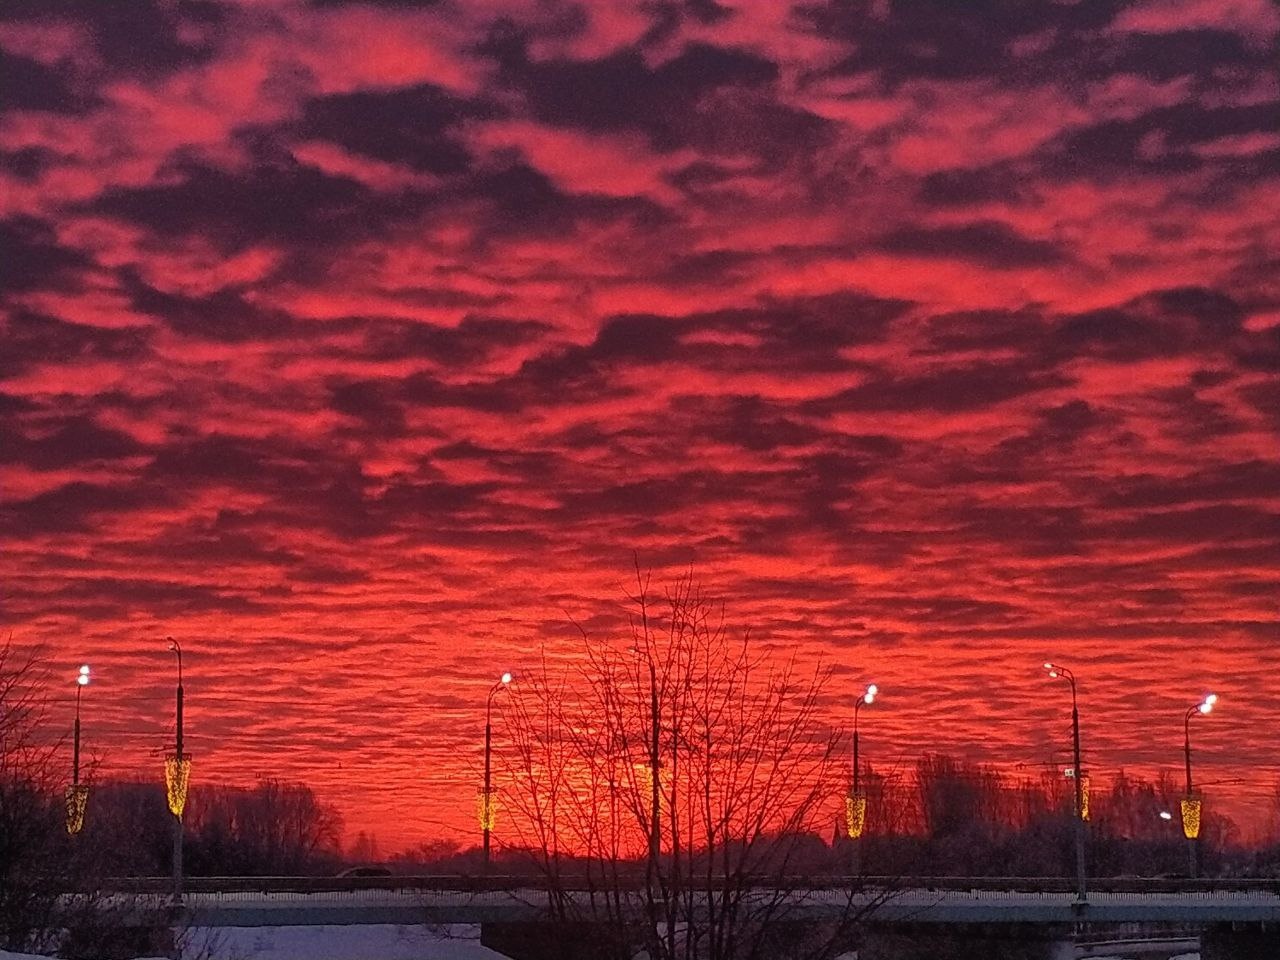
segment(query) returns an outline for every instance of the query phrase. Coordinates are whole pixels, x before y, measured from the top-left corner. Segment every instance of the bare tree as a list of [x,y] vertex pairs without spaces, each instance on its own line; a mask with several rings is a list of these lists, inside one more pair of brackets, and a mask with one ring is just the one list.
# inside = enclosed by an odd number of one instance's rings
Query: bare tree
[[58,743],[50,738],[46,667],[36,653],[19,651],[10,637],[0,644],[0,947],[15,950],[49,947],[48,938],[56,927],[57,896],[70,888],[69,864],[56,763]]
[[844,924],[797,926],[790,921],[812,883],[802,870],[840,807],[848,767],[837,733],[826,724],[820,707],[827,671],[805,672],[794,659],[781,658],[727,632],[722,611],[686,577],[656,601],[645,581],[639,579],[629,630],[621,642],[597,642],[583,633],[584,648],[576,666],[544,662],[537,676],[525,676],[507,711],[511,740],[505,792],[507,835],[533,855],[549,889],[549,908],[556,919],[596,935],[589,952],[597,956],[631,957],[639,946],[654,960],[732,960],[762,956],[817,956],[834,953]]
[[268,779],[248,788],[217,784],[193,794],[189,822],[192,870],[252,875],[295,875],[332,867],[340,861],[342,818],[335,806],[321,801],[308,785]]

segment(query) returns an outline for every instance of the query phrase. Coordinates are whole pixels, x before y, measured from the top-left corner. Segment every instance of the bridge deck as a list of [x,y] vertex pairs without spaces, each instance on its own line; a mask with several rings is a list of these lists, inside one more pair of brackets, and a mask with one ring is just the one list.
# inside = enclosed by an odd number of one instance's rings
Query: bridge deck
[[[1084,906],[1065,893],[904,889],[891,892],[789,891],[785,896],[785,912],[790,918],[819,920],[839,916],[850,910],[869,912],[865,919],[875,923],[1001,924],[1108,923],[1200,924],[1219,923],[1280,923],[1280,895],[1267,891],[1208,891],[1177,893],[1092,893]],[[187,894],[186,911],[191,922],[200,926],[265,926],[377,924],[468,923],[537,920],[547,916],[545,892],[535,889],[476,892],[378,889],[307,893],[289,892],[236,892]],[[164,898],[145,894],[140,900],[158,907]],[[773,899],[777,894],[762,890],[754,896]],[[574,895],[586,909],[587,894]]]

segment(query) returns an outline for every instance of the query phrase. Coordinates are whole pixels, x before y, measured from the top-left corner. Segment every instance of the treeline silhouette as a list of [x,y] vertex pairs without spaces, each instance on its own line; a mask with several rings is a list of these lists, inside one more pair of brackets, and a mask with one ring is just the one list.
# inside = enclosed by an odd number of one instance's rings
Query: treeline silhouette
[[[866,779],[868,823],[861,854],[864,872],[890,875],[1015,876],[1070,876],[1073,870],[1073,782],[1055,770],[1020,777],[991,766],[941,754],[925,754],[906,775],[887,775],[873,771]],[[1088,872],[1094,876],[1185,876],[1188,852],[1179,819],[1180,785],[1167,773],[1152,781],[1120,772],[1104,781],[1094,777],[1089,785]],[[1273,842],[1254,849],[1243,848],[1239,831],[1229,818],[1213,811],[1210,797],[1202,826],[1201,843],[1202,868],[1207,874],[1240,875],[1275,869],[1280,860],[1280,848]]]
[[[909,770],[892,773],[871,770],[863,775],[869,798],[867,828],[858,853],[859,873],[906,878],[916,876],[986,876],[1063,877],[1073,875],[1072,782],[1056,771],[1022,776],[945,754],[926,754]],[[1167,773],[1152,781],[1120,772],[1101,784],[1091,782],[1088,858],[1090,876],[1183,877],[1187,871],[1187,849],[1178,818],[1181,785]],[[1245,843],[1232,819],[1213,811],[1210,797],[1202,826],[1201,868],[1206,876],[1280,876],[1280,829],[1255,843]],[[480,872],[480,849],[437,838],[391,856],[384,864],[396,874],[434,873],[472,875]],[[853,863],[851,840],[845,839],[840,821],[834,815],[828,837],[811,836],[792,850],[788,872],[816,877],[848,875]],[[518,876],[536,874],[534,852],[498,844],[491,872]],[[1280,788],[1278,784],[1269,812],[1273,823],[1280,826]],[[367,837],[357,847],[369,850]],[[495,836],[501,838],[501,818]]]
[[[342,867],[342,818],[334,805],[319,800],[310,786],[271,779],[249,786],[209,784],[192,789],[184,819],[184,868],[190,876],[297,876],[330,874]],[[80,843],[98,851],[98,870],[111,876],[159,876],[168,874],[172,861],[172,825],[162,784],[152,781],[106,781],[94,786]]]

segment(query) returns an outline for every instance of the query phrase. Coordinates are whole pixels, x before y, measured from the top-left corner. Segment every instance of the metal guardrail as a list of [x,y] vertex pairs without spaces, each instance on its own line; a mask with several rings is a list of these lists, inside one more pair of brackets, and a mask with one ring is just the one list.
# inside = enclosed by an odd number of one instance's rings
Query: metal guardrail
[[[554,885],[541,876],[495,875],[476,877],[452,875],[418,875],[367,877],[188,877],[183,884],[188,893],[325,893],[371,891],[428,891],[474,893],[531,890],[643,889],[643,878],[621,883],[583,875],[562,875]],[[753,886],[811,891],[862,889],[899,889],[1017,893],[1074,893],[1075,879],[1048,877],[812,877],[761,876],[757,878],[734,879],[733,886]],[[1269,893],[1280,895],[1280,878],[1197,880],[1125,877],[1091,879],[1089,891],[1100,893],[1175,894],[1194,893]],[[101,887],[108,893],[164,894],[172,889],[172,879],[167,877],[109,878]]]

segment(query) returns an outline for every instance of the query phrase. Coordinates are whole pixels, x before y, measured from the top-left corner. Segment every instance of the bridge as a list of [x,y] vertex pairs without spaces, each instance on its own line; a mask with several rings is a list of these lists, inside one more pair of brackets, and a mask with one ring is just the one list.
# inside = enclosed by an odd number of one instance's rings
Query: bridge
[[[1183,882],[1151,880],[1100,882],[1085,902],[1078,901],[1065,882],[1042,878],[951,878],[942,880],[864,878],[782,889],[760,887],[748,892],[747,899],[776,905],[770,923],[833,927],[855,916],[860,960],[892,957],[896,960],[991,957],[1054,960],[1076,956],[1075,941],[1090,932],[1134,928],[1201,932],[1202,960],[1275,960],[1280,957],[1280,881]],[[220,878],[189,881],[181,920],[198,927],[266,927],[368,924],[476,924],[482,928],[482,942],[518,960],[535,960],[562,955],[565,931],[550,916],[547,890],[528,878],[387,877],[383,878]],[[165,903],[164,880],[120,882],[138,901],[159,908]],[[590,916],[590,891],[583,889],[566,894],[584,917]],[[634,902],[637,919],[644,916],[637,891]]]

